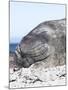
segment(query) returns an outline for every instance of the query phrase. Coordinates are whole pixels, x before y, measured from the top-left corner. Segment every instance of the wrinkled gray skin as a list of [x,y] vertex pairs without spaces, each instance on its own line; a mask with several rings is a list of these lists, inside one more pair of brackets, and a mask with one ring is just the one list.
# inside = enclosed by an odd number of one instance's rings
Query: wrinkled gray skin
[[66,27],[65,22],[66,20],[64,19],[59,20],[47,21],[40,24],[36,27],[29,33],[23,38],[17,47],[15,51],[15,62],[16,66],[21,68],[22,67],[27,68],[36,62],[44,60],[48,62],[50,62],[51,65],[61,65],[65,64],[65,60],[66,46]]

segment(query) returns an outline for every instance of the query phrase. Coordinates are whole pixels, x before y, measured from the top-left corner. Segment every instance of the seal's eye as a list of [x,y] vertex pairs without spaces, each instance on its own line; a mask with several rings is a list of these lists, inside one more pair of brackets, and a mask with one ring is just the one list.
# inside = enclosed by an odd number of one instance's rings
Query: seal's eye
[[28,40],[28,37],[24,37],[23,40]]

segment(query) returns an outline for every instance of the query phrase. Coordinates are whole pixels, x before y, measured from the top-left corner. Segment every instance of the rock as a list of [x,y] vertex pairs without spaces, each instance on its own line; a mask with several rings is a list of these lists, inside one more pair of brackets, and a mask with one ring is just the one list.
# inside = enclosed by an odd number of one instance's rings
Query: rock
[[66,69],[65,65],[61,66],[51,67],[53,68],[46,68],[46,70],[44,66],[40,66],[40,67],[36,69],[32,67],[34,66],[32,64],[31,67],[27,68],[22,68],[18,71],[17,71],[12,74],[10,74],[10,88],[19,88],[34,87],[38,87],[43,86],[41,87],[45,86],[49,86],[60,85],[66,85],[66,70],[64,69]]

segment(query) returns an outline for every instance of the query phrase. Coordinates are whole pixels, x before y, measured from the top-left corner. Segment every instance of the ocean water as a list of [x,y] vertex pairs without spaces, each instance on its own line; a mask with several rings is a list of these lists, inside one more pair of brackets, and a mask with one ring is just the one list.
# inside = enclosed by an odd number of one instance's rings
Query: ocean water
[[19,43],[10,43],[9,46],[9,50],[10,52],[14,52],[18,44]]

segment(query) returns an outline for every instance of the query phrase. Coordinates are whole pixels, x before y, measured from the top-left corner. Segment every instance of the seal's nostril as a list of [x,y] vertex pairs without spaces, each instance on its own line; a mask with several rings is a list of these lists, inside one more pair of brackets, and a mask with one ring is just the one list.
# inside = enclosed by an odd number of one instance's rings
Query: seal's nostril
[[14,67],[13,71],[15,72],[16,71]]

